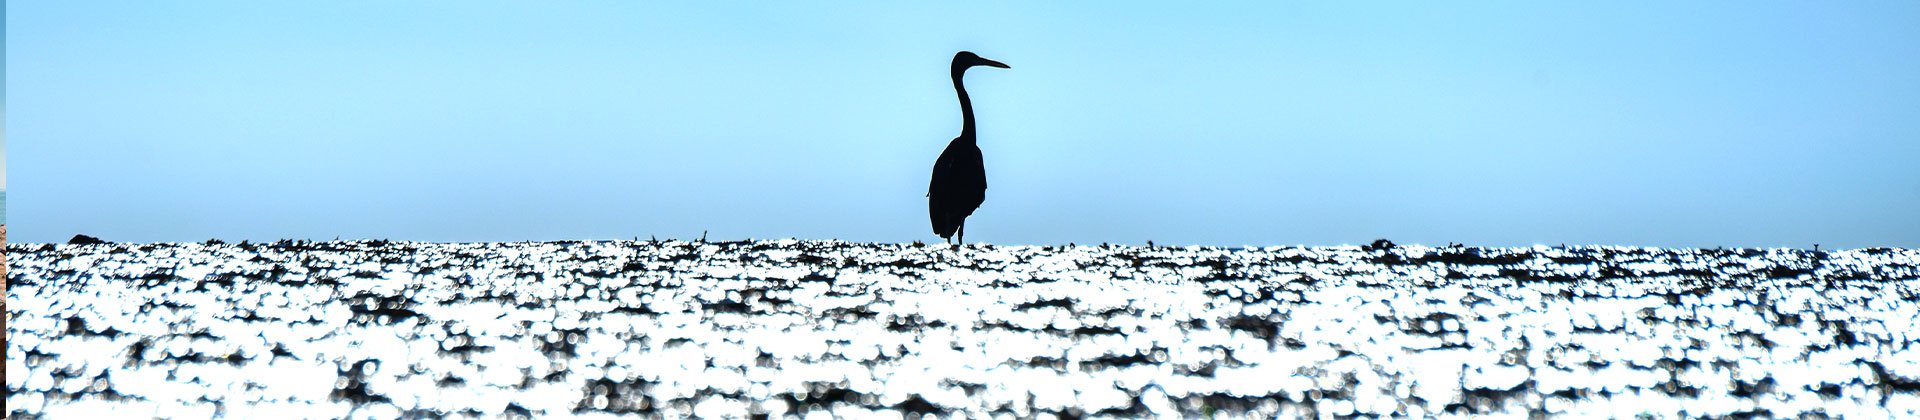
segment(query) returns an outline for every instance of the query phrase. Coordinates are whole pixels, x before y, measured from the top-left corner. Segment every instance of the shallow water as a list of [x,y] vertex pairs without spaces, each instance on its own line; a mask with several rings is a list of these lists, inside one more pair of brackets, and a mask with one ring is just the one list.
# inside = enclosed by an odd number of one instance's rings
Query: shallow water
[[744,416],[750,414],[898,418],[901,414],[1142,416],[1147,415],[1429,415],[1720,416],[1746,414],[1905,417],[1920,414],[1920,351],[1913,351],[1920,310],[1920,251],[1682,250],[1620,247],[1546,248],[1358,248],[947,247],[800,241],[433,244],[378,242],[9,246],[13,259],[7,407],[14,416],[261,416],[550,415]]

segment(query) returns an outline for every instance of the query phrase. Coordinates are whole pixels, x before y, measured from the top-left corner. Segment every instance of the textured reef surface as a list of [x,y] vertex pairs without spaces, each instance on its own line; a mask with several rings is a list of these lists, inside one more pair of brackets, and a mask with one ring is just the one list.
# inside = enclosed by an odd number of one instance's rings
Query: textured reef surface
[[160,417],[641,416],[1033,417],[1453,415],[1720,416],[1724,415],[1909,417],[1920,414],[1920,251],[1882,248],[1838,251],[1589,247],[1484,248],[1407,246],[1226,248],[1103,246],[933,246],[784,240],[739,242],[637,241],[447,244],[378,241],[58,245],[8,244],[10,337],[5,370],[9,418]]

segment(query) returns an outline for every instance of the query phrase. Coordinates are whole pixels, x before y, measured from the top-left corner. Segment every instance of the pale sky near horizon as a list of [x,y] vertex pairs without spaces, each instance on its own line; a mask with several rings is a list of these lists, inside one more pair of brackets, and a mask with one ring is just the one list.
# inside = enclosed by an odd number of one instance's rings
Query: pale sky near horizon
[[1920,3],[1731,2],[1481,3],[1102,3],[1095,9],[1056,3],[657,3],[74,1],[7,3],[5,132],[23,186],[9,189],[10,234],[19,242],[59,242],[79,232],[117,241],[374,238],[445,241],[665,238],[783,238],[932,243],[924,196],[933,159],[959,131],[960,117],[945,69],[954,51],[969,50],[1013,66],[968,73],[991,189],[967,228],[969,240],[1003,244],[1138,243],[1232,245],[1410,243],[1505,246],[1562,243],[1667,246],[1920,246]]

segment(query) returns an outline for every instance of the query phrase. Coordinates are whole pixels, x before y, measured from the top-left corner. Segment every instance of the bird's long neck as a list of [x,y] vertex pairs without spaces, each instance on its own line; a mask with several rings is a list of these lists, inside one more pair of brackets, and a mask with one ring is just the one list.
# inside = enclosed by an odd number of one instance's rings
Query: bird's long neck
[[966,141],[971,142],[975,139],[975,122],[970,99],[962,81],[962,79],[966,68],[954,68],[951,73],[952,80],[957,93],[963,117],[963,130],[960,137]]

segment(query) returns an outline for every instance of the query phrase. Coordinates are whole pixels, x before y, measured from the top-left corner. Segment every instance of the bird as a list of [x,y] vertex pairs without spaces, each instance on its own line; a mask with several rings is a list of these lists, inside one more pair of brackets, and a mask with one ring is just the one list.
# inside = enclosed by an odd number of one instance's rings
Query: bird
[[953,58],[950,69],[950,75],[959,100],[963,121],[962,133],[952,140],[935,162],[927,195],[931,225],[935,234],[952,243],[957,234],[959,243],[964,244],[964,221],[983,203],[987,186],[981,151],[975,142],[975,122],[970,99],[962,80],[967,69],[977,66],[1011,69],[1007,64],[981,57],[969,51],[959,51]]

